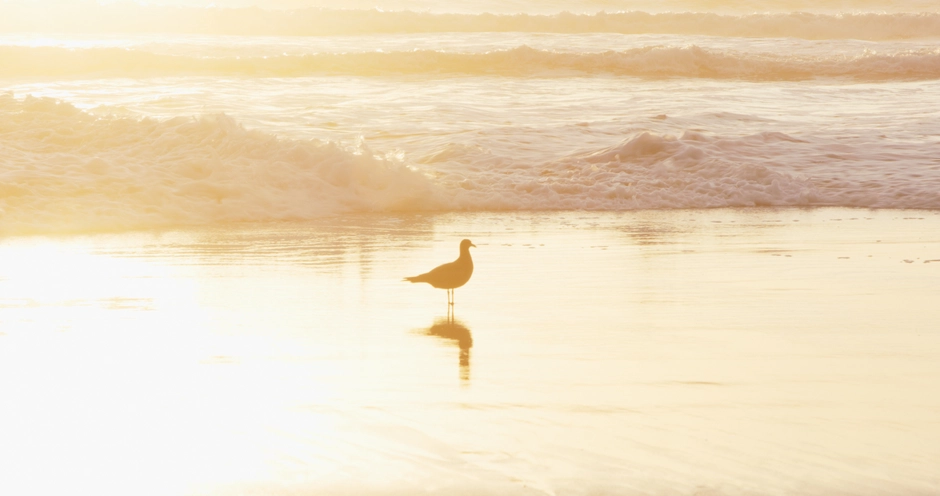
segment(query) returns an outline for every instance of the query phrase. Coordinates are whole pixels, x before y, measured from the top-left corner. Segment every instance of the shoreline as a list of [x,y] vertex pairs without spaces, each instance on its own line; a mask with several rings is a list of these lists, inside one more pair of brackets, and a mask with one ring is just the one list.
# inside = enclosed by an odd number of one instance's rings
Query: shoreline
[[925,219],[932,216],[940,217],[940,209],[850,207],[844,206],[814,205],[810,206],[773,206],[645,209],[612,211],[608,210],[509,210],[398,212],[356,212],[331,214],[312,219],[296,220],[241,221],[207,224],[188,224],[89,230],[31,230],[16,232],[0,232],[0,241],[22,238],[48,238],[53,239],[92,236],[106,236],[181,233],[205,231],[217,231],[259,228],[263,229],[280,228],[329,226],[338,223],[347,224],[359,221],[367,225],[369,220],[392,220],[402,222],[460,217],[501,216],[555,217],[560,216],[612,216],[639,217],[686,213],[745,214],[760,214],[793,212],[810,213],[824,211],[868,212],[873,215],[884,215],[891,212],[921,213]]

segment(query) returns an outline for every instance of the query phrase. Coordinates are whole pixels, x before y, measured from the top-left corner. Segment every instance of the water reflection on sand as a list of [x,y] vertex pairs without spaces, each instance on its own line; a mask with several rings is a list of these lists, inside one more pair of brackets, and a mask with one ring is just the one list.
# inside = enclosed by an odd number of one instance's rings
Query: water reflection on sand
[[[189,230],[52,238],[0,239],[0,452],[0,494],[290,494],[300,493],[393,494],[471,490],[474,494],[595,493],[794,493],[820,495],[841,492],[928,494],[939,491],[935,475],[940,453],[936,383],[940,381],[936,262],[940,241],[940,213],[813,209],[590,213],[583,212],[345,217],[304,224],[246,225]],[[426,270],[428,261],[453,259],[455,242],[474,238],[475,272],[450,316],[438,289],[401,282],[402,276]]]
[[445,317],[439,317],[434,320],[434,324],[422,331],[429,336],[434,336],[451,345],[455,346],[459,349],[458,362],[460,380],[468,384],[470,380],[470,351],[473,345],[473,341],[472,334],[469,328],[460,321],[454,318],[452,314]]

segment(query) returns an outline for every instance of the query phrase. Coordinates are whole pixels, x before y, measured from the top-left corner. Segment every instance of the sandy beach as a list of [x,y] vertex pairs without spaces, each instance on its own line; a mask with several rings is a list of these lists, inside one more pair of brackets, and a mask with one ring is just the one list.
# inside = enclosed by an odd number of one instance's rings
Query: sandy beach
[[[934,0],[101,0],[4,0],[0,2],[0,496],[940,496],[940,95],[940,2]],[[407,281],[455,260],[460,261],[414,285]]]
[[[940,493],[940,333],[940,211],[816,208],[642,211],[617,213],[565,212],[344,216],[303,223],[276,223],[60,237],[4,237],[0,242],[0,494],[190,495],[403,494],[677,494],[926,495]],[[445,291],[400,280],[454,259],[462,238],[472,239],[475,271],[468,285],[456,290],[455,321],[448,321]]]

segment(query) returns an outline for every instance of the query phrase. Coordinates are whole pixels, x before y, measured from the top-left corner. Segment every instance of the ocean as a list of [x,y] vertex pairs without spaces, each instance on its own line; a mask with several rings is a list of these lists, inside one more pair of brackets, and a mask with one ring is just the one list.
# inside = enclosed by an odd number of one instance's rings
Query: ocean
[[[0,494],[192,495],[418,494],[649,495],[927,495],[940,493],[938,282],[940,250],[940,2],[921,0],[505,0],[352,0],[341,5],[320,0],[88,2],[0,1]],[[400,281],[454,258],[461,238],[473,239],[476,270],[450,310],[441,291]]]
[[644,10],[639,2],[611,2],[532,3],[480,4],[391,5],[358,10],[230,8],[189,6],[81,5],[59,19],[8,1],[0,48],[2,179],[3,233],[29,233],[144,228],[224,222],[306,220],[339,213],[589,210],[596,211],[764,206],[940,209],[939,108],[932,103],[940,100],[940,6],[926,1],[914,12],[909,2],[794,2],[732,2],[659,2]]

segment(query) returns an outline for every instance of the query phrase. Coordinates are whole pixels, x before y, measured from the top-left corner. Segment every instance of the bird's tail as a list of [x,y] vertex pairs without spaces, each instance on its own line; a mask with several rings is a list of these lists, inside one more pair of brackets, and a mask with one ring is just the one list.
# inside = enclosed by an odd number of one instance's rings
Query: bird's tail
[[413,283],[424,282],[423,277],[423,275],[418,275],[420,276],[405,277],[404,276],[403,281],[407,281]]

